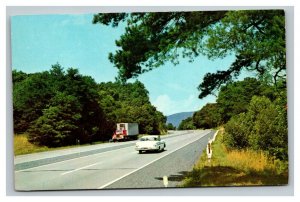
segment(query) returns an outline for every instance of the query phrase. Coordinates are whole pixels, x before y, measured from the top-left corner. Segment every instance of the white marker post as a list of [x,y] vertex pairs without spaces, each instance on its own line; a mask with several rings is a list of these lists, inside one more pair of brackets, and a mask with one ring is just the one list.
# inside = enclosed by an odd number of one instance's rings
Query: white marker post
[[207,149],[206,147],[208,162],[210,163],[211,158],[212,156],[212,152],[211,141],[209,141],[207,145]]
[[165,187],[168,187],[168,177],[167,176],[163,176],[163,183]]

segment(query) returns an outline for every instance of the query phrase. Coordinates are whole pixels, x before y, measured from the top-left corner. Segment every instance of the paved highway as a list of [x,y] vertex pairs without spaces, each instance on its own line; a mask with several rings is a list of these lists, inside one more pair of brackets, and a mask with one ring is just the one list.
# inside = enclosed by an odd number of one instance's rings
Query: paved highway
[[15,157],[15,189],[20,191],[41,190],[58,190],[91,189],[140,188],[154,188],[165,187],[163,179],[165,175],[168,179],[168,187],[176,187],[182,179],[184,174],[192,169],[194,164],[201,154],[207,143],[209,138],[212,138],[215,132],[210,130],[197,130],[195,131],[175,131],[171,134],[167,136],[162,136],[165,141],[167,146],[165,151],[157,153],[153,152],[139,154],[134,149],[135,141],[115,143],[109,143],[75,148],[64,150],[39,153],[19,156]]

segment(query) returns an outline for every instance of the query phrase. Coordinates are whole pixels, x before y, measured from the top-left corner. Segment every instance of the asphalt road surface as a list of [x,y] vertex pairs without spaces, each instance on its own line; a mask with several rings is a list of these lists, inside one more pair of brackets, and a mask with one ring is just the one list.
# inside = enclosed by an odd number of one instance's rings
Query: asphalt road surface
[[15,189],[19,191],[44,190],[67,190],[90,189],[113,189],[120,188],[124,189],[137,188],[153,188],[174,187],[178,186],[186,173],[192,170],[193,166],[205,148],[209,139],[213,137],[216,131],[208,130],[197,130],[193,131],[173,131],[172,134],[162,137],[166,143],[166,149],[162,152],[151,152],[139,154],[134,148],[135,141],[115,143],[109,143],[75,148],[64,150],[39,153],[19,156],[15,157]]

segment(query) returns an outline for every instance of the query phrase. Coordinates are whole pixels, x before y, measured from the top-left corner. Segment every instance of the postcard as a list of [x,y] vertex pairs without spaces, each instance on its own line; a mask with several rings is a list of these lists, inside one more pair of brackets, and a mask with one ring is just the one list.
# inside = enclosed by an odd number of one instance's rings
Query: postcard
[[288,184],[288,140],[286,62],[286,26],[284,9],[260,9],[256,10],[232,10],[107,13],[21,15],[11,16],[11,35],[13,94],[14,155],[15,191],[123,189],[249,186],[275,186]]

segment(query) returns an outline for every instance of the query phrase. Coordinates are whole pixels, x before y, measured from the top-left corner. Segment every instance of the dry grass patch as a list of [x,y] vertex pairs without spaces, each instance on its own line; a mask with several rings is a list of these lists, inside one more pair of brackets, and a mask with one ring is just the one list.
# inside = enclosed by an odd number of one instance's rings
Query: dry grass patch
[[[65,149],[77,147],[81,146],[92,145],[90,144],[74,145],[61,147],[51,148],[50,148],[46,146],[41,146],[35,145],[29,142],[27,136],[29,135],[25,134],[17,134],[19,135],[14,135],[14,154],[15,156],[20,155],[34,153],[48,151]],[[91,144],[100,144],[105,143],[100,141],[98,142],[94,142]]]
[[14,135],[14,155],[29,154],[29,153],[40,152],[49,150],[49,148],[45,146],[37,146],[29,142],[28,143],[27,135],[25,134],[22,134],[18,135]]
[[222,130],[218,135],[216,140],[212,146],[213,152],[211,161],[207,161],[206,152],[204,151],[200,159],[194,168],[192,172],[188,173],[185,178],[182,185],[184,187],[211,186],[245,186],[268,185],[284,185],[288,183],[288,163],[276,160],[262,151],[244,150],[227,150],[222,141],[223,135]]

